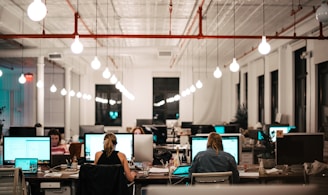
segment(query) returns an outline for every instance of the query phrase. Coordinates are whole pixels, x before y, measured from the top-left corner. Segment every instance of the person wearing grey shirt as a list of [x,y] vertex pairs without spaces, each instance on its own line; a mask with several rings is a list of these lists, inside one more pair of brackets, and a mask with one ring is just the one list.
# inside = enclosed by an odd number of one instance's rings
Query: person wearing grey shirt
[[192,162],[192,163],[189,169],[189,177],[193,173],[215,172],[219,172],[232,171],[232,183],[239,183],[240,178],[235,159],[230,153],[224,152],[223,147],[222,141],[222,137],[217,133],[215,132],[211,132],[208,137],[207,145],[207,149],[198,153],[197,154]]

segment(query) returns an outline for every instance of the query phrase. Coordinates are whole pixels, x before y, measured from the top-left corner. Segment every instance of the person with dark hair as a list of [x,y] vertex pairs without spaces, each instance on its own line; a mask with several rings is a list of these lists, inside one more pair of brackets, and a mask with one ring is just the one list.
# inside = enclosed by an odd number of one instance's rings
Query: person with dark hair
[[207,149],[196,154],[189,169],[189,175],[191,176],[192,173],[196,173],[217,172],[221,172],[232,171],[232,179],[233,183],[239,183],[239,179],[240,180],[236,162],[234,157],[230,154],[224,151],[222,142],[222,138],[219,134],[215,132],[211,132],[208,137],[207,145]]
[[124,170],[125,174],[126,177],[129,182],[133,182],[137,174],[136,172],[130,170],[127,159],[124,153],[115,150],[115,148],[117,144],[117,139],[114,133],[110,132],[105,135],[104,140],[104,148],[102,151],[98,151],[95,155],[95,159],[94,164],[104,164],[108,165],[121,164]]
[[54,154],[65,154],[69,153],[69,151],[66,146],[66,145],[61,143],[61,135],[58,129],[52,129],[48,132],[48,136],[52,137],[51,138],[51,153]]
[[135,127],[132,131],[133,134],[145,134],[144,129],[143,131],[142,127]]

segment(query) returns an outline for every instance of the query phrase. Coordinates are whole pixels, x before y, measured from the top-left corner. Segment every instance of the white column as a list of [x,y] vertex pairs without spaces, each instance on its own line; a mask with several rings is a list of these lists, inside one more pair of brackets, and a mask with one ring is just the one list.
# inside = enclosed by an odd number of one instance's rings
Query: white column
[[71,136],[71,125],[70,121],[71,111],[70,113],[71,107],[71,97],[69,93],[71,90],[71,67],[65,67],[65,87],[68,93],[67,94],[65,97],[65,139],[66,141],[70,140]]
[[37,83],[39,82],[43,84],[39,87],[37,87],[37,117],[36,115],[37,120],[36,122],[41,124],[43,126],[37,128],[37,135],[43,136],[44,134],[44,94],[44,65],[45,67],[44,60],[44,56],[40,56],[38,57],[37,66]]

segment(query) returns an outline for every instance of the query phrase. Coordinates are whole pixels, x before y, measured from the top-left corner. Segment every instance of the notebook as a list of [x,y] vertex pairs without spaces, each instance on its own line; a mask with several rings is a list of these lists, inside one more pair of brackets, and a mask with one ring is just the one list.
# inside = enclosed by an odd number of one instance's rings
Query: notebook
[[15,161],[15,168],[21,168],[23,173],[26,174],[36,174],[38,171],[38,159],[36,158],[16,158]]
[[181,165],[179,166],[174,170],[173,175],[178,176],[184,177],[188,177],[189,175],[189,171],[190,165]]

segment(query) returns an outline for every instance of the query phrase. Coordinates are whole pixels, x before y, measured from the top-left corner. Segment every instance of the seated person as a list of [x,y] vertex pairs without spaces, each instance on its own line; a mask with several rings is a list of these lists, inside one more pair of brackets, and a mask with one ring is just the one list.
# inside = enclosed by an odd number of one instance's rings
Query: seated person
[[61,135],[58,129],[52,129],[48,132],[48,136],[52,137],[51,138],[51,151],[52,155],[61,154],[69,154],[69,151],[67,147],[66,148],[66,144],[62,144],[61,141]]
[[127,159],[125,155],[125,154],[115,150],[115,147],[117,143],[117,140],[115,134],[110,132],[105,135],[104,140],[104,150],[96,152],[94,164],[105,164],[110,165],[117,164],[121,164],[124,170],[125,174],[126,177],[129,182],[133,182],[135,177],[136,177],[136,172],[130,170]]
[[222,138],[219,134],[215,132],[211,132],[208,137],[207,145],[207,149],[196,154],[189,169],[189,177],[193,173],[216,172],[221,172],[232,171],[232,179],[233,183],[239,183],[240,178],[235,159],[232,155],[228,153],[223,150]]
[[143,131],[142,127],[135,127],[132,131],[133,134],[145,134],[144,129]]

